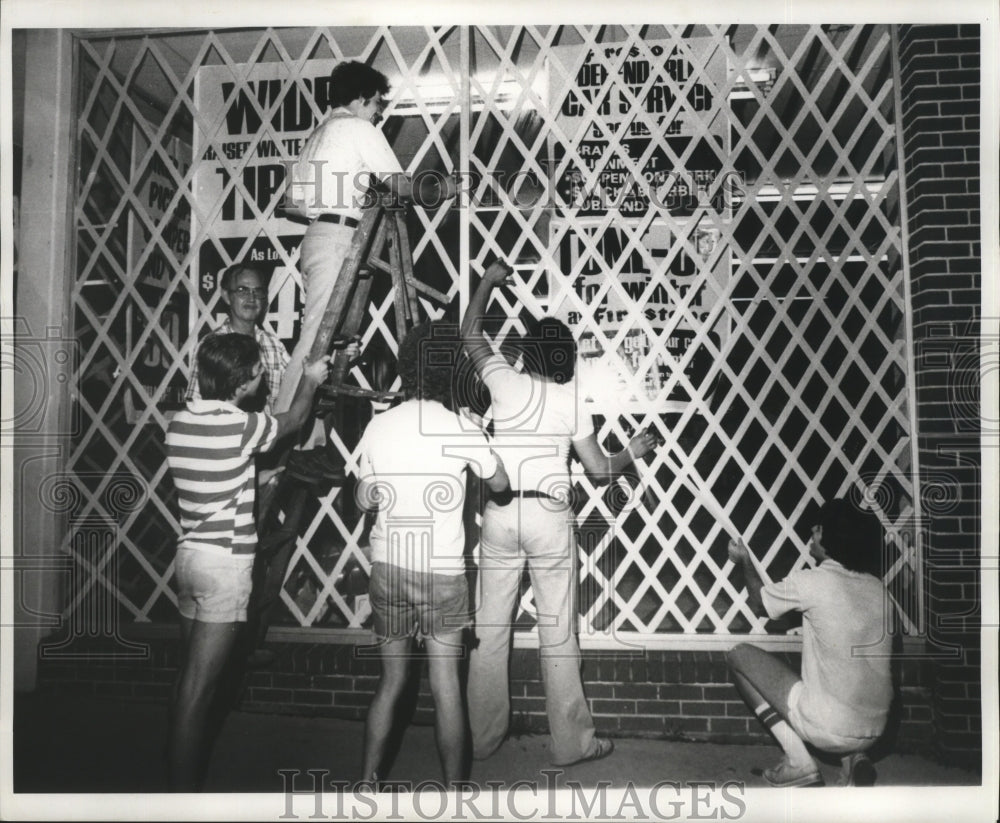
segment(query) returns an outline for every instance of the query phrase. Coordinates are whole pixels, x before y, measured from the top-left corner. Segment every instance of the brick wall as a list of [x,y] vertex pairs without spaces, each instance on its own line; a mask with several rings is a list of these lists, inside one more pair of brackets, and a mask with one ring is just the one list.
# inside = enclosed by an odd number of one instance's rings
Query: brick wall
[[[608,736],[741,743],[774,743],[748,711],[728,677],[723,652],[691,651],[648,651],[638,655],[585,652],[583,662],[584,687],[599,732]],[[234,673],[227,687],[236,706],[247,711],[331,716],[363,720],[378,680],[379,666],[373,647],[328,644],[284,643],[270,645],[278,657],[269,669]],[[46,660],[40,668],[39,688],[51,693],[96,695],[136,701],[167,702],[176,670],[176,640],[149,641],[149,655],[144,659]],[[897,673],[898,696],[888,734],[882,744],[887,750],[931,754],[931,696],[928,667],[920,660],[908,660]],[[537,650],[515,649],[512,658],[512,735],[548,732]],[[424,666],[418,689],[408,696],[414,723],[433,723],[433,704]],[[799,667],[799,655],[787,655],[790,665]]]
[[905,26],[900,29],[901,94],[915,355],[919,455],[921,474],[928,624],[926,653],[932,665],[934,741],[941,755],[972,768],[981,768],[981,722],[979,650],[980,475],[979,322],[981,263],[980,232],[980,41],[978,25]]

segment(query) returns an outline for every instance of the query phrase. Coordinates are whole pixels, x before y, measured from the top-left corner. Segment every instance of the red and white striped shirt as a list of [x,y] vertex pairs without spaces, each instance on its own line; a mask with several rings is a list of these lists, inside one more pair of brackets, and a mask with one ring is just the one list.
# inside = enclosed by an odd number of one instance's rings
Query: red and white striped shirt
[[271,449],[277,434],[277,421],[271,415],[245,412],[228,401],[198,399],[189,401],[187,408],[178,412],[169,423],[166,435],[167,459],[178,493],[182,533],[177,548],[189,548],[234,555],[251,555],[256,551],[257,537],[254,515],[255,495],[255,470],[253,454]]

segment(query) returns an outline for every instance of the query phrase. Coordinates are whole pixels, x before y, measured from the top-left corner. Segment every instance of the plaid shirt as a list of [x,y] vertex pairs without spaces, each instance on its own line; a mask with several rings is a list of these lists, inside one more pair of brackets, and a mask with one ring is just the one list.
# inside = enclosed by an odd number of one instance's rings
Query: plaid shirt
[[[283,343],[273,332],[259,326],[255,327],[255,338],[261,351],[261,359],[268,386],[268,395],[264,411],[271,414],[276,400],[283,375],[289,360],[289,355]],[[186,400],[201,398],[198,382],[197,348],[192,361],[192,367],[186,394]],[[235,333],[228,316],[212,334],[220,334]]]

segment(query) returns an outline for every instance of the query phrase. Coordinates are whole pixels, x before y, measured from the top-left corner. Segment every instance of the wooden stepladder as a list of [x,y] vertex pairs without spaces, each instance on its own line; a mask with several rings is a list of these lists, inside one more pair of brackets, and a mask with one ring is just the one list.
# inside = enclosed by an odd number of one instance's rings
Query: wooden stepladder
[[[367,306],[374,271],[379,270],[389,274],[393,281],[397,340],[401,339],[419,319],[418,291],[444,304],[448,302],[447,295],[419,281],[414,277],[411,252],[403,206],[385,197],[365,212],[356,230],[350,251],[343,264],[311,351],[311,360],[330,353],[335,344],[343,343],[358,334]],[[328,380],[318,391],[320,409],[329,405],[329,398],[341,395],[379,400],[393,400],[399,393],[348,386],[343,383],[349,365],[345,353],[338,351],[335,355]]]
[[[328,379],[318,390],[314,411],[324,415],[327,432],[332,424],[338,396],[387,402],[397,398],[400,393],[344,384],[350,364],[343,350],[345,344],[359,333],[366,314],[373,277],[376,270],[389,274],[394,288],[395,322],[398,341],[419,319],[418,292],[444,304],[448,302],[447,295],[417,280],[414,276],[405,212],[402,205],[385,197],[364,211],[326,308],[325,314],[310,353],[310,360],[335,352]],[[321,453],[329,449],[315,449],[311,451],[292,451],[287,454],[285,470],[277,487],[258,500],[259,552],[271,556],[259,585],[255,582],[258,615],[253,631],[255,645],[263,641],[272,613],[280,598],[308,498],[322,494],[331,486],[341,486],[347,481],[343,471],[321,474],[315,468],[325,460]]]

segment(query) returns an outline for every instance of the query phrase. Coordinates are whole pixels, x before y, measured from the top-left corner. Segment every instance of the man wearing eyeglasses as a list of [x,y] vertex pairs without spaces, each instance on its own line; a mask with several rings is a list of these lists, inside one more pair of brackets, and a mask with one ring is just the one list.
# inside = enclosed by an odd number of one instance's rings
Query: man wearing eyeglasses
[[[259,322],[268,304],[267,280],[264,274],[251,264],[239,262],[225,269],[220,280],[222,298],[227,307],[227,317],[213,334],[238,333],[254,337],[260,348],[266,386],[257,396],[246,401],[247,411],[275,413],[275,405],[282,379],[289,361],[289,356],[284,344],[273,332],[262,327]],[[198,383],[197,350],[192,359],[192,369],[186,394],[186,400],[201,399]]]
[[[255,393],[242,399],[239,406],[245,411],[275,414],[275,402],[289,359],[285,344],[272,332],[258,324],[269,303],[266,274],[252,264],[238,262],[225,269],[220,279],[221,297],[227,308],[227,317],[210,336],[237,333],[255,338],[260,352],[264,378]],[[289,541],[274,551],[258,551],[253,570],[253,588],[244,635],[249,664],[253,666],[267,665],[273,657],[273,651],[261,648],[269,626],[272,606],[279,598],[293,542]],[[282,450],[257,456],[257,498],[259,510],[266,511],[277,486],[277,474],[282,464]],[[188,400],[201,399],[196,350],[186,396]],[[351,354],[356,356],[357,348],[355,343]]]
[[[307,139],[291,172],[284,203],[285,213],[310,221],[300,247],[299,263],[305,295],[300,335],[292,355],[275,407],[277,413],[286,410],[295,393],[304,361],[309,355],[341,269],[366,206],[373,203],[370,187],[384,187],[397,196],[410,197],[410,181],[378,126],[390,87],[385,75],[368,65],[353,60],[336,65],[330,75],[330,112]],[[324,438],[321,431],[315,430],[310,445],[322,445]]]

